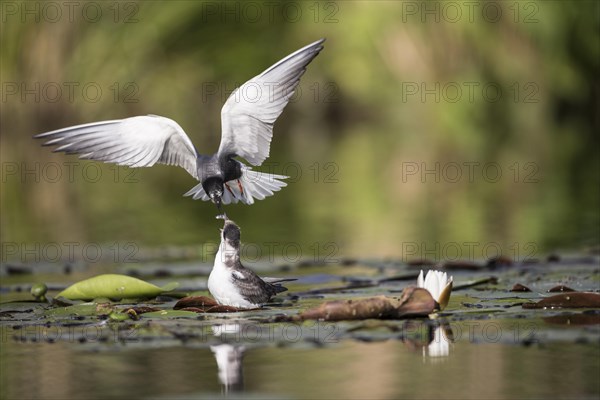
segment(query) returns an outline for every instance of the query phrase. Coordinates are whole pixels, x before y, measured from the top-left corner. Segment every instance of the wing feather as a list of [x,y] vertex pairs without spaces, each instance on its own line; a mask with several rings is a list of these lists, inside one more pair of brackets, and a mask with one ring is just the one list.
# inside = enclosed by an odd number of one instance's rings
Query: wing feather
[[221,111],[222,129],[222,138],[218,152],[219,156],[227,156],[236,155],[244,158],[253,165],[260,165],[269,155],[274,123],[284,109],[295,90],[307,66],[319,53],[323,48],[322,44],[325,38],[304,47],[281,60],[234,91],[226,101]]
[[241,270],[235,270],[231,275],[236,287],[239,291],[242,297],[254,304],[263,304],[268,302],[272,296],[278,293],[274,290],[273,286],[265,282],[252,271],[245,268]]
[[57,146],[54,151],[69,154],[79,154],[81,159],[89,159],[133,167],[150,167],[157,163],[180,166],[198,180],[196,162],[198,154],[191,141],[182,128],[174,120],[154,115],[148,115],[116,120],[104,121],[70,127],[36,135],[35,138],[46,139],[45,146]]

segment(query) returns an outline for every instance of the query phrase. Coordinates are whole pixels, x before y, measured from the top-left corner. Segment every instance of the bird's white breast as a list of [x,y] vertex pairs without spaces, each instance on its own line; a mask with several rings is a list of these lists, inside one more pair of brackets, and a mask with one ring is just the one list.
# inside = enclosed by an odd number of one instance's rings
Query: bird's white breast
[[208,280],[208,288],[211,294],[219,304],[242,308],[257,308],[261,306],[259,305],[252,303],[242,297],[238,289],[234,284],[231,275],[233,271],[224,264],[223,253],[220,248],[215,258],[214,264]]

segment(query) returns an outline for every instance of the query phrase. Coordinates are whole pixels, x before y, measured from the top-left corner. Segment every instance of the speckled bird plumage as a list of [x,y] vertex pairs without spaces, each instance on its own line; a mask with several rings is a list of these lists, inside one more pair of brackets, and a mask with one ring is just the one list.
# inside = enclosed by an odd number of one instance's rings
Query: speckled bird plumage
[[221,242],[215,260],[214,265],[208,280],[208,286],[209,290],[218,303],[225,305],[246,309],[259,308],[270,300],[275,294],[288,290],[279,283],[295,279],[277,279],[266,282],[251,270],[243,266],[240,260],[240,229],[232,220],[225,220],[224,226],[221,232]]

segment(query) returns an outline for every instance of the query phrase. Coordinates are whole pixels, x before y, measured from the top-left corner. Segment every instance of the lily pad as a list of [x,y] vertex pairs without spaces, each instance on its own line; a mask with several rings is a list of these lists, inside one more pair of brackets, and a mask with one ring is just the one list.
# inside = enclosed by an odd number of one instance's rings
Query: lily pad
[[588,314],[582,313],[580,314],[575,314],[559,315],[542,318],[545,323],[573,326],[576,325],[595,325],[600,324],[600,314]]
[[470,261],[448,261],[443,264],[443,269],[448,270],[461,270],[478,271],[483,269],[484,267],[483,265]]
[[549,293],[562,292],[575,292],[577,291],[569,287],[562,285],[558,285],[548,290]]
[[159,318],[163,319],[178,318],[197,318],[198,316],[196,312],[180,310],[162,310],[158,311],[150,312],[142,314],[142,318]]
[[96,298],[105,297],[113,299],[136,298],[150,298],[175,289],[179,284],[173,283],[167,285],[162,288],[139,279],[123,275],[113,274],[104,274],[75,283],[57,295],[73,300],[91,300]]
[[400,299],[383,296],[379,296],[354,300],[339,300],[326,302],[317,307],[308,310],[295,317],[295,319],[304,320],[314,319],[326,321],[357,320],[376,318],[380,319],[393,318],[403,318],[411,316],[426,316],[433,312],[438,306],[428,290],[412,286],[405,289]]
[[112,310],[112,309],[96,303],[85,303],[64,307],[56,308],[52,308],[45,311],[45,315],[50,316],[56,317],[77,316],[94,316],[100,314],[109,314]]
[[186,297],[178,301],[174,306],[174,310],[180,310],[204,313],[227,312],[247,311],[248,310],[231,306],[221,305],[213,299],[205,296],[192,296],[190,297]]
[[523,304],[523,308],[531,309],[544,308],[600,308],[600,294],[583,292],[571,292],[573,293],[568,293],[556,295],[543,299],[536,303],[527,303]]
[[516,283],[511,290],[511,292],[531,292],[531,289],[526,286],[519,283]]

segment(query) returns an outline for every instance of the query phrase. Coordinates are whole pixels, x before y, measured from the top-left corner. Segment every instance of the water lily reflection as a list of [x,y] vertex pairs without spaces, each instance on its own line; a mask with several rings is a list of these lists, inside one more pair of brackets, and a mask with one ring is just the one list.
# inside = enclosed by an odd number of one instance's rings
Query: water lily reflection
[[448,279],[448,275],[444,272],[436,270],[429,270],[424,279],[423,275],[423,271],[421,270],[417,280],[417,286],[428,290],[434,299],[439,305],[441,310],[445,309],[449,301],[453,283],[453,278],[451,275]]
[[450,350],[450,345],[453,340],[453,333],[448,323],[435,326],[429,326],[429,333],[430,341],[428,345],[423,348],[423,357],[440,358],[449,356]]

